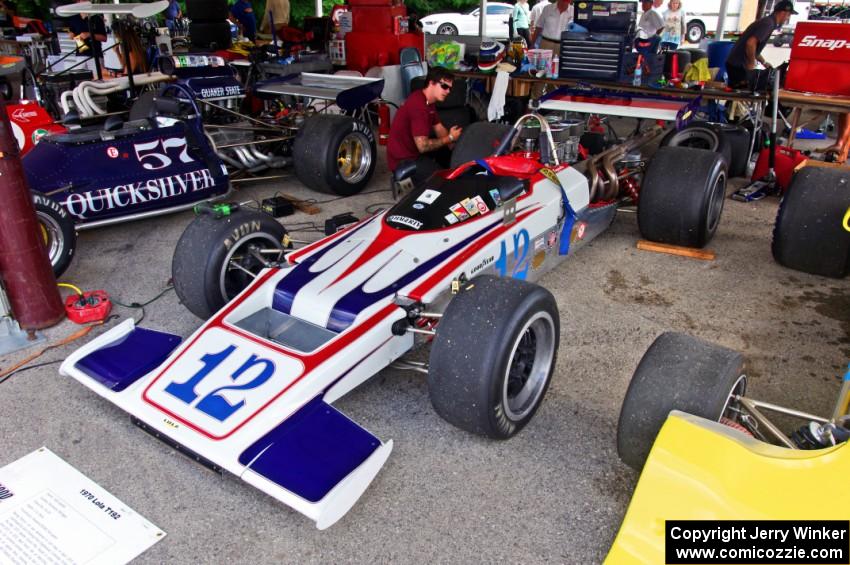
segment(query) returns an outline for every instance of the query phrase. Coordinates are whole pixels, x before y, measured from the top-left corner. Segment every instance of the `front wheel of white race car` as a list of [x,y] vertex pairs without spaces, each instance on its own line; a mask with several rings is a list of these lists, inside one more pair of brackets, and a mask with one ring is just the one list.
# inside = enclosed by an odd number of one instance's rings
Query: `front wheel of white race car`
[[264,267],[283,258],[286,229],[268,214],[244,210],[217,219],[214,215],[200,215],[193,220],[182,234],[176,246],[172,262],[172,278],[176,294],[183,305],[199,318],[207,319],[248,286]]
[[556,362],[560,327],[557,305],[551,293],[538,285],[514,279],[489,276],[481,276],[472,280],[449,304],[437,328],[430,355],[428,379],[430,398],[437,413],[447,421],[464,430],[496,439],[507,439],[519,432],[532,418],[540,405],[548,387]]

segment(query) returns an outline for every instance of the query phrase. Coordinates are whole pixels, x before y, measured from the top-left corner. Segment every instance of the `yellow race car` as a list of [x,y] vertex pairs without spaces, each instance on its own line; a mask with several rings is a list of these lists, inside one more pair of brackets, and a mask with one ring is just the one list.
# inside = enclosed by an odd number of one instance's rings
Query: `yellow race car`
[[[618,451],[622,460],[642,473],[620,530],[605,563],[665,563],[665,521],[672,520],[846,520],[850,517],[850,490],[845,485],[850,472],[850,435],[848,409],[850,402],[850,369],[846,374],[833,413],[826,418],[756,400],[746,395],[747,379],[741,354],[685,335],[671,332],[660,335],[646,352],[634,374],[623,404],[618,425]],[[769,411],[802,420],[805,424],[787,436],[766,415]]]

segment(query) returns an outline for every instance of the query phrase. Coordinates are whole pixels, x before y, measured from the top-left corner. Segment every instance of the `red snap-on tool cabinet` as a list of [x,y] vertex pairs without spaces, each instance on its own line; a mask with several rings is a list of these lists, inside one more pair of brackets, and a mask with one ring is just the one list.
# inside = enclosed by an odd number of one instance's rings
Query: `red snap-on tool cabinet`
[[784,87],[791,90],[831,95],[850,96],[850,24],[822,22],[799,22],[795,29],[788,73]]

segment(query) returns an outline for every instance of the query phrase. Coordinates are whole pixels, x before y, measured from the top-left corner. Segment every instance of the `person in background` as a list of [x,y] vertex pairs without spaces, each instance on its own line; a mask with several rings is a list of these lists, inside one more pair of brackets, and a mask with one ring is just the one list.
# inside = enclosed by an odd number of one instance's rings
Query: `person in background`
[[749,72],[755,70],[757,61],[767,68],[772,68],[761,54],[774,30],[779,28],[790,19],[792,14],[797,14],[791,0],[781,0],[775,4],[773,13],[758,20],[749,25],[734,45],[726,59],[727,81],[730,87],[737,88],[749,88]]
[[[92,49],[95,57],[102,58],[102,42],[107,40],[106,29],[103,16],[83,14],[69,17],[67,21],[71,36],[77,44],[78,52],[85,53]],[[84,0],[78,0],[79,3]]]
[[514,32],[525,40],[527,46],[531,46],[531,41],[529,32],[530,16],[530,11],[527,0],[517,0],[513,10],[513,18]]
[[681,0],[669,0],[668,9],[663,13],[664,25],[661,37],[661,49],[676,50],[683,41],[685,34],[685,16],[682,7]]
[[266,0],[266,4],[262,19],[261,32],[263,33],[270,34],[274,32],[272,29],[272,19],[275,28],[289,25],[290,17],[290,4],[289,0]]
[[562,32],[565,31],[574,18],[572,0],[557,0],[556,3],[547,5],[543,9],[539,19],[535,22],[535,26],[532,38],[532,44],[541,37],[540,48],[545,49],[549,49],[553,51],[553,56],[558,56],[560,53],[560,41]]
[[182,11],[178,2],[178,0],[169,0],[169,4],[164,13],[166,26],[171,33],[173,33],[176,25],[176,20],[182,18]]
[[653,0],[642,0],[641,3],[642,14],[638,22],[637,36],[635,39],[634,46],[636,51],[646,56],[656,53],[660,42],[660,35],[664,27],[664,20],[662,15],[655,7]]
[[[530,12],[529,25],[532,35],[534,35],[534,31],[537,26],[537,23],[540,19],[543,10],[550,2],[550,0],[539,0],[533,7]],[[529,45],[528,48],[536,48],[539,44],[539,38],[538,40],[538,44],[534,45]]]
[[416,171],[413,178],[414,183],[418,184],[426,180],[436,171],[448,167],[451,149],[463,131],[460,127],[454,126],[449,130],[442,124],[436,110],[435,104],[444,101],[448,96],[452,88],[454,77],[450,71],[442,67],[429,67],[425,82],[425,87],[412,93],[398,110],[392,122],[387,149],[387,160],[390,171],[394,172],[400,165],[412,162],[416,162]]
[[242,36],[250,41],[254,41],[257,27],[256,20],[251,3],[247,0],[236,0],[230,8],[230,12],[232,16],[236,21],[240,28]]
[[128,75],[129,71],[124,53],[125,45],[129,51],[130,68],[134,74],[144,73],[148,71],[147,64],[147,56],[140,37],[134,26],[123,25],[113,27],[116,43],[116,53],[122,65],[121,75]]

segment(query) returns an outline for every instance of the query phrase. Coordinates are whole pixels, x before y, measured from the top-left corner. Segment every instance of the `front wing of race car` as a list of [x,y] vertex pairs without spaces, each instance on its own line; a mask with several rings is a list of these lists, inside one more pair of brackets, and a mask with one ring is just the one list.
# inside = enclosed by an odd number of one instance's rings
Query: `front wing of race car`
[[[181,345],[179,337],[135,326],[129,319],[79,349],[64,361],[59,372],[75,379],[132,415],[134,422],[153,435],[215,470],[226,470],[314,520],[320,530],[331,526],[353,506],[384,464],[392,449],[392,441],[383,442],[325,402],[322,392],[329,386],[325,378],[316,378],[316,358],[293,356],[223,322],[230,308],[208,322]],[[322,370],[317,373],[336,380],[361,374],[374,374],[386,359],[410,344],[385,342],[377,348],[352,350],[348,355],[332,355],[320,363]],[[369,341],[368,331],[361,333],[361,340]]]

